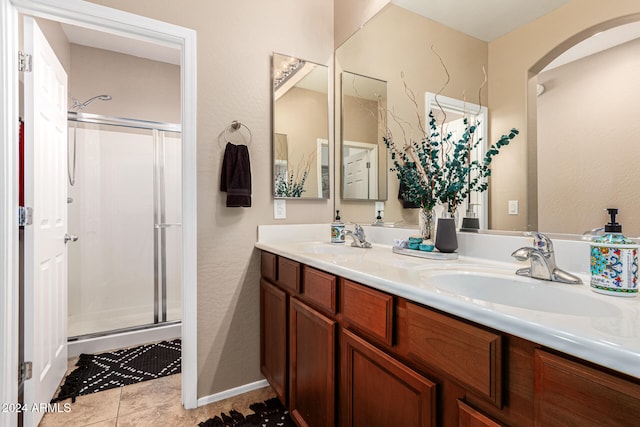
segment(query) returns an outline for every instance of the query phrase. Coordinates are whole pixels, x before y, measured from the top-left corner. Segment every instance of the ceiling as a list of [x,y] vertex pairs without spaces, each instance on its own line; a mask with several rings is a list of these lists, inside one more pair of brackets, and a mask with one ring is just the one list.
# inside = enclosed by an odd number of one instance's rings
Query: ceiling
[[69,42],[75,44],[101,49],[172,64],[180,65],[180,50],[178,49],[127,37],[123,37],[118,35],[77,26],[61,23],[64,32]]
[[572,0],[391,0],[392,3],[431,19],[456,30],[481,40],[488,42],[492,41],[570,2]]
[[[490,42],[557,9],[570,2],[572,0],[391,0],[392,3],[483,41]],[[634,22],[599,33],[579,43],[566,51],[546,67],[543,72],[621,44],[640,37],[640,22]]]

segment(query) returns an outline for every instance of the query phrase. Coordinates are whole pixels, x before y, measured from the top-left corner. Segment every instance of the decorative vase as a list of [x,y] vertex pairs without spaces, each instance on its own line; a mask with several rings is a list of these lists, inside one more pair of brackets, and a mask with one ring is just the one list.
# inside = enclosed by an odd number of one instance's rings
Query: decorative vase
[[421,237],[425,240],[432,239],[435,226],[435,218],[434,211],[420,207],[418,215],[419,228]]
[[435,246],[440,252],[447,253],[455,252],[458,247],[455,219],[452,217],[444,217],[438,219],[437,234],[436,232]]

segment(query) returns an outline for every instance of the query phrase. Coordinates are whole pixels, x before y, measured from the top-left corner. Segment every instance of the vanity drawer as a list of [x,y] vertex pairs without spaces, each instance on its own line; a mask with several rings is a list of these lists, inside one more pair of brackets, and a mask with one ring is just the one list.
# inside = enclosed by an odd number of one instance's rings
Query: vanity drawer
[[320,308],[325,310],[332,314],[336,314],[336,308],[337,300],[336,296],[337,290],[337,280],[335,276],[307,266],[303,266],[303,276],[301,293],[304,300]]
[[501,336],[432,311],[408,302],[407,307],[407,316],[410,357],[423,365],[440,370],[450,375],[458,382],[466,386],[476,394],[486,397],[497,406],[501,406],[502,363],[501,358]]
[[349,325],[362,332],[378,339],[391,346],[393,343],[393,296],[384,293],[347,280],[342,280],[340,297],[342,317],[343,321]]
[[274,283],[275,283],[277,275],[277,255],[267,252],[263,251],[261,253],[261,276],[266,279]]
[[284,288],[294,294],[298,294],[300,290],[301,267],[299,263],[279,256],[277,258],[277,283]]

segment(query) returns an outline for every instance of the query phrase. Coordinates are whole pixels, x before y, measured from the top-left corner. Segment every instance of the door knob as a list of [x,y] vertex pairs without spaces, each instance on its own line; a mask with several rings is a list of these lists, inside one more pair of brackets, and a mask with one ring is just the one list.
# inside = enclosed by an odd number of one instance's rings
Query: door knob
[[64,239],[65,244],[70,241],[72,242],[76,242],[78,240],[78,236],[74,235],[65,234]]

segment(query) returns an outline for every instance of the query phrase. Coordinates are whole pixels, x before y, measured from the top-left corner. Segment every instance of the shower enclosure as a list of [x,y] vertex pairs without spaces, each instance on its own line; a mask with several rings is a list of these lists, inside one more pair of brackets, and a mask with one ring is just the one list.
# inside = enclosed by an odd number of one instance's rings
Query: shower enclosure
[[180,125],[116,118],[78,112],[69,112],[69,196],[68,201],[69,233],[79,238],[68,246],[68,336],[71,341],[181,322],[181,142]]

